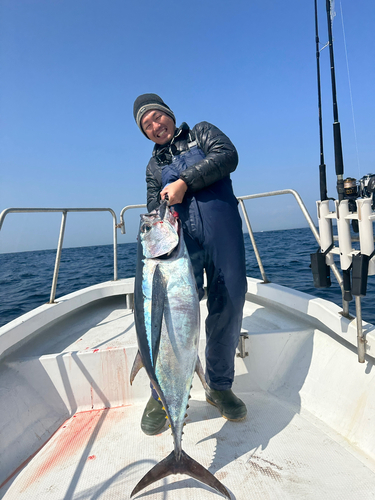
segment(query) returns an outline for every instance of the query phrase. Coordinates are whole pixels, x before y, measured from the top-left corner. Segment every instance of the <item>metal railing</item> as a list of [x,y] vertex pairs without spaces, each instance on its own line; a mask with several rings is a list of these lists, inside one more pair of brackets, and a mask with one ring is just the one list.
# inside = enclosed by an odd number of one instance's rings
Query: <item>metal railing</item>
[[137,205],[132,205],[126,206],[121,210],[120,215],[120,223],[116,226],[121,229],[121,232],[122,234],[126,234],[125,222],[124,218],[124,214],[127,210],[132,209],[147,208],[147,205],[145,204],[141,204]]
[[[299,194],[295,190],[289,189],[280,190],[237,197],[244,216],[245,222],[248,229],[249,235],[264,283],[269,283],[255,240],[249,217],[244,202],[246,200],[255,199],[289,194],[293,195],[303,214],[317,242],[320,247],[320,239],[319,234],[309,213]],[[123,208],[120,214],[120,223],[116,226],[121,229],[122,234],[126,234],[124,215],[127,210],[132,209],[146,208],[148,206],[144,204],[140,204],[138,205],[130,205]],[[331,267],[343,293],[343,280],[335,264],[334,263]],[[349,306],[347,302],[343,300],[343,315],[347,315],[349,310]]]
[[69,212],[104,212],[106,211],[111,213],[113,218],[113,241],[114,263],[114,281],[118,280],[117,275],[117,234],[116,230],[117,226],[117,220],[115,212],[109,208],[8,208],[1,212],[0,217],[0,231],[6,216],[10,213],[62,213],[62,217],[59,237],[56,256],[49,303],[54,303],[56,294],[57,281],[59,272],[63,242],[64,238],[67,214]]
[[[290,194],[294,197],[304,216],[319,246],[321,246],[319,234],[309,213],[298,192],[292,189],[286,189],[284,190],[280,190],[237,197],[244,216],[245,222],[248,229],[249,235],[264,283],[269,283],[255,240],[249,217],[245,206],[244,201],[254,199]],[[147,208],[147,204],[141,204],[137,205],[130,205],[123,208],[120,214],[120,223],[116,226],[121,229],[122,234],[126,234],[124,215],[127,210],[132,209]],[[330,266],[344,295],[343,281],[340,273],[335,264]],[[345,316],[349,315],[349,303],[343,299],[343,315]]]
[[[255,240],[250,221],[244,202],[246,200],[278,196],[288,194],[293,195],[305,218],[319,246],[321,246],[319,234],[311,217],[299,194],[294,189],[287,189],[281,190],[236,197],[237,198],[242,210],[247,227],[249,232],[249,236],[252,244],[257,261],[264,283],[269,283],[261,259]],[[333,262],[330,266],[341,289],[343,300],[343,316],[348,317],[349,315],[349,303],[344,298],[344,293],[343,280],[337,267]]]
[[[10,213],[45,213],[58,212],[62,213],[62,218],[54,268],[53,278],[49,304],[55,301],[56,290],[66,223],[67,212],[110,212],[113,218],[113,243],[114,265],[114,281],[118,280],[117,273],[117,229],[121,229],[122,234],[126,233],[124,217],[125,212],[130,209],[135,209],[146,208],[145,204],[129,205],[121,209],[120,218],[120,223],[117,224],[116,215],[112,209],[108,208],[9,208],[0,213],[0,231],[6,216]],[[274,191],[237,197],[243,214],[257,261],[264,283],[269,283],[262,262],[255,240],[249,217],[244,203],[246,200],[263,198],[290,194],[294,197],[308,224],[312,233],[321,248],[321,243],[319,234],[311,217],[299,194],[295,190],[289,189]],[[343,308],[342,315],[349,318],[349,302],[344,299],[344,291],[343,280],[341,275],[335,264],[331,261],[330,266],[342,291],[343,303]],[[360,361],[364,362],[365,351],[364,342],[365,342],[362,330],[362,324],[360,302],[360,298],[356,297],[357,323],[358,339],[362,341],[363,345],[361,351]]]
[[[117,224],[116,215],[112,209],[108,208],[9,208],[3,211],[0,215],[0,231],[5,218],[10,213],[45,213],[58,212],[62,213],[62,218],[59,238],[57,250],[50,299],[50,303],[54,303],[56,292],[57,282],[60,264],[67,214],[69,212],[100,212],[107,211],[111,213],[113,218],[113,241],[114,263],[114,280],[118,280],[117,273],[117,229],[121,229],[121,234],[126,234],[124,215],[129,209],[134,209],[147,208],[146,204],[124,206],[120,213],[120,223]],[[319,234],[311,217],[299,194],[295,191],[291,189],[274,191],[237,197],[244,216],[245,222],[248,229],[249,235],[264,283],[269,283],[262,262],[255,240],[249,217],[245,206],[244,201],[254,199],[290,194],[294,196],[317,242],[320,247],[320,239]],[[343,293],[343,283],[342,278],[335,264],[334,263],[331,267]],[[349,315],[349,305],[347,301],[343,300],[343,316]]]

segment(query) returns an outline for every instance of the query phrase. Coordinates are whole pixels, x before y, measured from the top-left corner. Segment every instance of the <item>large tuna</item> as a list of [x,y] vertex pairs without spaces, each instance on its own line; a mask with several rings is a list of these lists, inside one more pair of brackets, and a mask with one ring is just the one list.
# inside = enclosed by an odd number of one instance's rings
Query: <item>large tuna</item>
[[228,491],[211,473],[182,450],[181,441],[191,387],[195,369],[202,376],[198,355],[199,325],[199,300],[194,276],[177,215],[170,210],[165,200],[157,210],[149,214],[142,215],[138,240],[138,250],[134,300],[135,306],[135,322],[139,349],[131,375],[131,383],[140,368],[144,366],[152,383],[156,390],[166,412],[174,440],[174,449],[170,455],[156,465],[141,479],[132,492],[132,496],[154,482],[172,474],[186,474],[208,485],[230,499]]

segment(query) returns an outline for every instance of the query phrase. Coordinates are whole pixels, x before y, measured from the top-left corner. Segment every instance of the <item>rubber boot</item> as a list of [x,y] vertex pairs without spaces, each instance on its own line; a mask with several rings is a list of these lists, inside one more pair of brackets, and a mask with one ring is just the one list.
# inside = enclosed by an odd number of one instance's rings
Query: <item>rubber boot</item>
[[167,421],[167,416],[165,411],[162,406],[162,403],[151,396],[147,404],[142,417],[141,424],[141,428],[144,433],[148,435],[154,435],[159,434],[165,425]]
[[247,414],[247,410],[245,405],[243,401],[236,396],[231,389],[225,390],[214,390],[209,387],[206,391],[206,401],[212,405],[218,408],[222,416],[228,420],[233,421],[240,421],[244,420]]

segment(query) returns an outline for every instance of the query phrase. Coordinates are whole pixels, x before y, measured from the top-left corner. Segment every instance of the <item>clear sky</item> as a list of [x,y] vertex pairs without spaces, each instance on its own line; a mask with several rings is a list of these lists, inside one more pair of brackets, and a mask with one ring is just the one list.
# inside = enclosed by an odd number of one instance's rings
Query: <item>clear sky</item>
[[[151,1],[103,0],[0,0],[0,211],[9,207],[111,207],[118,215],[125,205],[145,203],[145,170],[153,145],[141,134],[133,120],[133,101],[140,93],[153,92],[159,94],[175,113],[178,125],[185,120],[191,127],[202,119],[214,123],[230,137],[238,149],[241,162],[232,177],[237,196],[292,187],[299,192],[315,220],[315,201],[319,196],[319,148],[315,44],[314,0],[206,0],[183,2],[172,0]],[[345,175],[358,178],[370,172],[375,174],[375,0],[336,0],[336,15],[333,25],[339,117],[342,130]],[[0,235],[0,253],[56,247],[61,215],[31,215],[8,215]],[[285,196],[266,202],[247,202],[254,231],[306,226],[292,197]],[[111,243],[111,216],[68,214],[65,246],[80,246]],[[321,54],[325,155],[329,196],[336,196],[332,136],[332,114],[329,53],[325,48]],[[135,241],[140,211],[127,218],[128,235],[118,235],[119,243]],[[325,1],[318,0],[321,46],[328,40]],[[341,11],[345,29],[346,51],[345,47]]]

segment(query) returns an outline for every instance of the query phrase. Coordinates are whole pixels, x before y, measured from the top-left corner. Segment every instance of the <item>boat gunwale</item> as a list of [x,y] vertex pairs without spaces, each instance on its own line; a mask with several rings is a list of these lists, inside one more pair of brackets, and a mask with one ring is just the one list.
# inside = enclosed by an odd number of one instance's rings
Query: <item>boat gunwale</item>
[[[9,355],[34,337],[47,326],[60,320],[65,316],[71,314],[96,301],[113,296],[132,294],[134,286],[134,278],[127,278],[114,281],[109,281],[90,286],[63,296],[56,300],[54,304],[44,304],[19,317],[0,328],[0,360]],[[265,283],[258,279],[247,277],[248,289],[246,296],[246,300],[281,309],[295,315],[326,332],[331,331],[345,341],[357,348],[357,332],[356,319],[348,319],[341,314],[341,308],[337,305],[330,301],[274,283]],[[375,358],[375,326],[363,320],[362,324],[366,339],[366,355]]]

